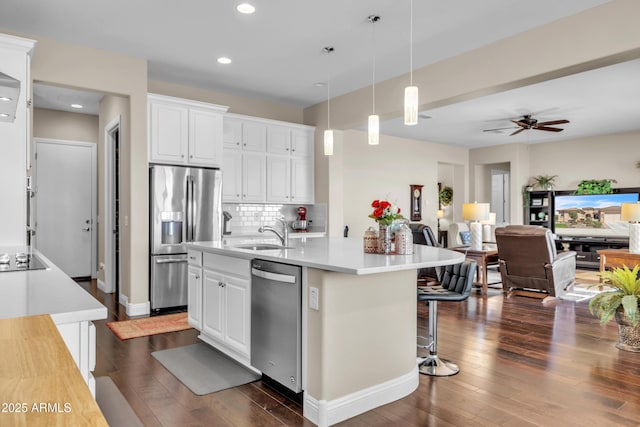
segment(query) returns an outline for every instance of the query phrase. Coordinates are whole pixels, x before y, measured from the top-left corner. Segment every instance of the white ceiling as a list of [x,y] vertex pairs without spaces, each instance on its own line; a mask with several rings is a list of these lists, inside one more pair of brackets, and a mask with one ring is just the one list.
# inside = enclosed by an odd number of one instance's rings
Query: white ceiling
[[[254,15],[240,15],[235,9],[236,1],[191,0],[187,3],[164,0],[111,0],[107,2],[88,2],[84,0],[1,0],[0,5],[0,28],[98,48],[148,59],[149,79],[172,82],[305,107],[326,100],[326,88],[315,85],[327,79],[327,55],[321,51],[325,45],[335,46],[331,59],[331,96],[347,93],[370,84],[375,30],[376,81],[382,81],[409,72],[409,1],[371,0],[252,0],[257,10]],[[630,119],[630,112],[638,111],[638,78],[629,78],[629,73],[638,73],[638,63],[634,62],[539,84],[424,112],[434,118],[421,121],[417,127],[402,126],[399,119],[381,123],[382,133],[471,147],[517,142],[540,142],[549,138],[565,138],[633,129],[638,120]],[[414,0],[414,68],[419,68],[607,2],[603,0],[485,0]],[[510,138],[508,133],[482,133],[483,129],[509,126],[509,120],[531,112],[540,121],[564,118],[572,121],[558,134],[539,131],[526,131]],[[67,100],[65,91],[36,87],[36,106],[55,98]],[[216,58],[223,55],[232,58],[233,64],[226,66],[218,64]],[[381,15],[381,21],[373,26],[365,19],[372,14]]]

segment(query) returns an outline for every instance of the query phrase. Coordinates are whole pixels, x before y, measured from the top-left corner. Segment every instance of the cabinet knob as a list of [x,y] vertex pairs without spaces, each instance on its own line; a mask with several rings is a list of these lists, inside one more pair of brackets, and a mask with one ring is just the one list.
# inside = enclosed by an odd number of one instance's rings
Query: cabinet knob
[[190,158],[193,158],[193,155],[190,155]]
[[292,151],[295,151],[295,148],[293,148]]
[[196,274],[195,279],[199,280],[197,279],[200,279],[200,277],[201,276],[197,275]]
[[182,153],[181,158],[184,158],[184,154],[183,155]]
[[224,283],[221,281],[219,281],[218,285],[221,287],[225,287],[225,283]]
[[237,144],[239,147],[240,143],[241,142],[236,142],[236,146]]
[[237,197],[240,197],[240,194],[236,194]]
[[289,151],[289,148],[284,149],[287,151]]

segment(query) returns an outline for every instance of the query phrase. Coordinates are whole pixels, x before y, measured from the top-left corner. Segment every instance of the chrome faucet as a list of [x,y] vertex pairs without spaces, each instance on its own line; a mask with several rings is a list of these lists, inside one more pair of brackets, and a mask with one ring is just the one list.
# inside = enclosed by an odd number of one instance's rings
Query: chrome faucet
[[283,228],[282,234],[274,228],[270,226],[262,226],[257,230],[262,233],[266,231],[274,232],[281,242],[282,246],[288,246],[288,228],[287,223],[284,218],[278,217],[274,219],[281,223]]

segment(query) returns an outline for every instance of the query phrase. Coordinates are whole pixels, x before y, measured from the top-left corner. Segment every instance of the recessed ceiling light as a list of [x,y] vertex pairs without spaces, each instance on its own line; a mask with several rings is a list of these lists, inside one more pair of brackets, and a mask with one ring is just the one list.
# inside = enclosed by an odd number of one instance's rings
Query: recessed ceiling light
[[431,119],[432,117],[426,114],[420,114],[418,115],[420,118],[427,119]]
[[83,105],[75,103],[70,105],[73,108],[78,109],[82,109],[83,107]]
[[4,113],[0,113],[0,117],[5,118],[9,117],[9,114]]
[[223,64],[229,64],[233,61],[230,58],[226,57],[219,57],[217,60],[218,63]]
[[7,102],[13,101],[11,100],[13,99],[5,96],[2,96],[1,98],[0,96],[0,101]]
[[236,8],[238,12],[245,14],[253,14],[255,11],[255,7],[252,5],[248,3],[240,3],[242,4],[238,4]]
[[326,82],[317,82],[313,84],[315,85],[313,86],[318,87],[324,87],[326,86]]

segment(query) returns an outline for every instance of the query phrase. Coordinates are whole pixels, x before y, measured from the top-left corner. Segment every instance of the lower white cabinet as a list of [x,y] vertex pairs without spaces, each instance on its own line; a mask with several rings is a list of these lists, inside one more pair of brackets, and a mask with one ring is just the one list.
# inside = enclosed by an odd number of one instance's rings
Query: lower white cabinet
[[188,323],[193,327],[201,331],[202,328],[202,267],[200,266],[188,265],[188,296],[187,300],[188,308]]
[[92,374],[95,368],[96,358],[96,338],[95,325],[90,321],[75,322],[60,324],[55,324],[72,356],[83,378],[87,384],[93,396],[95,397],[95,380]]
[[248,365],[250,361],[250,325],[251,317],[250,313],[251,305],[250,266],[249,261],[232,257],[203,253],[202,268],[190,264],[189,271],[189,323],[201,332],[200,338],[204,341],[239,361]]

